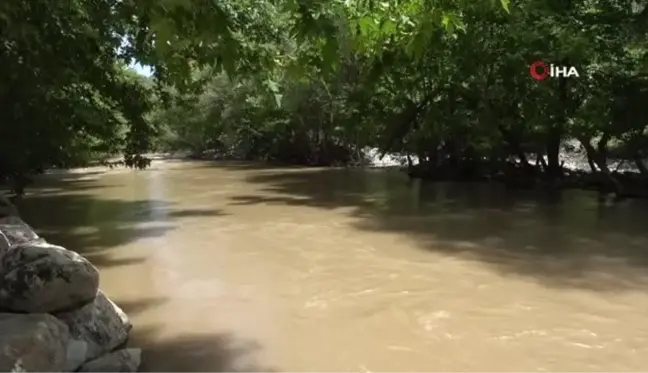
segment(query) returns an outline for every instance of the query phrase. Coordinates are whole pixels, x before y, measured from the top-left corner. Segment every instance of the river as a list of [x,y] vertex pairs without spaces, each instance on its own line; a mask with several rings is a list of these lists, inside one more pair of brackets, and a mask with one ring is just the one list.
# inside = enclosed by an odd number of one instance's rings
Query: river
[[648,204],[644,201],[625,201],[615,205],[600,203],[594,194],[571,190],[552,200],[483,184],[421,184],[394,170],[271,168],[250,164],[170,161],[155,163],[149,170],[50,175],[40,179],[20,206],[24,216],[45,238],[86,255],[101,271],[103,290],[129,314],[135,326],[132,345],[144,347],[144,370],[157,371],[644,371],[648,365]]

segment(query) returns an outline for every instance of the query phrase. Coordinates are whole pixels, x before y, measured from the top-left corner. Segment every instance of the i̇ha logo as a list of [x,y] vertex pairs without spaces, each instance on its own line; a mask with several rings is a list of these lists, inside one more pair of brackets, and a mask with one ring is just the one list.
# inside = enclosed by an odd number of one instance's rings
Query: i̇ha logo
[[536,61],[530,65],[530,73],[533,79],[537,81],[545,80],[549,77],[561,77],[566,78],[575,77],[579,77],[579,73],[574,66],[563,66],[548,64],[542,61]]

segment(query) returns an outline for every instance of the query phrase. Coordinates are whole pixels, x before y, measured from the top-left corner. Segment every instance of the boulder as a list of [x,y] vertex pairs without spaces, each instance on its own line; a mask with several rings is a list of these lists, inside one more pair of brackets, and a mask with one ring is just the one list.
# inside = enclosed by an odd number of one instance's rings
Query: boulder
[[11,246],[11,245],[7,237],[0,231],[0,259],[8,252]]
[[98,358],[124,344],[127,340],[132,326],[126,314],[100,291],[99,291],[94,301],[77,310],[54,314],[57,318],[67,325],[70,331],[71,338],[68,350],[68,370],[75,370],[85,362]]
[[65,368],[66,350],[69,335],[67,326],[49,314],[16,314],[0,313],[0,372],[61,372]]
[[76,371],[80,365],[87,360],[86,357],[88,349],[88,344],[81,340],[70,338],[67,347],[65,370],[67,372]]
[[135,348],[127,349],[118,350],[94,360],[88,362],[79,368],[79,372],[136,372],[138,369],[141,362],[141,349]]
[[0,230],[7,238],[12,246],[35,242],[44,242],[44,240],[37,235],[31,227],[20,218],[16,216],[5,216],[0,218]]
[[0,259],[0,309],[17,312],[42,313],[49,313],[73,309],[86,305],[94,299],[98,291],[99,277],[98,270],[87,260],[78,254],[58,246],[40,242],[36,243],[23,244],[12,248]]
[[5,195],[0,194],[0,258],[8,251],[11,246],[21,243],[33,241],[38,241],[42,240],[33,230],[30,226],[20,219],[16,208]]

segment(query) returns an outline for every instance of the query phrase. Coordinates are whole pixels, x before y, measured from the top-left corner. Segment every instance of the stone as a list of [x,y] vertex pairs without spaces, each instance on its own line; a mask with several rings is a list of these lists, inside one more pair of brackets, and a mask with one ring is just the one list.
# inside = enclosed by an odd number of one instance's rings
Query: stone
[[0,259],[8,252],[11,247],[11,245],[7,237],[1,232],[0,233]]
[[12,246],[35,242],[43,242],[44,240],[37,235],[31,227],[20,218],[16,216],[6,216],[0,218],[0,230],[6,237],[11,245]]
[[132,326],[126,314],[100,291],[99,291],[94,301],[77,310],[54,314],[57,318],[67,325],[70,331],[71,341],[68,347],[68,370],[75,370],[84,363],[100,357],[124,344],[127,340]]
[[0,309],[16,312],[43,313],[50,313],[78,308],[92,302],[98,292],[99,278],[98,270],[87,260],[78,254],[58,246],[40,242],[20,245],[11,248],[0,260]]
[[136,372],[138,369],[141,362],[141,349],[137,348],[126,349],[118,350],[86,363],[77,370],[83,372]]
[[87,360],[86,357],[88,354],[88,343],[82,340],[70,338],[66,350],[66,357],[65,371],[73,371],[77,370],[80,365]]
[[18,314],[0,313],[0,371],[5,372],[62,372],[65,366],[66,350],[69,334],[67,326],[50,314]]

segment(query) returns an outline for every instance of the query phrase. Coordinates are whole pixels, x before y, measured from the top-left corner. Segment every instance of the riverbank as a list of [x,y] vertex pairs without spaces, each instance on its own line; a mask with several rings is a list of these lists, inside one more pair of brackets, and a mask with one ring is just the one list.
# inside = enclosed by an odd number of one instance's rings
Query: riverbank
[[[608,159],[607,166],[610,171],[607,175],[599,171],[593,173],[584,150],[578,148],[577,143],[571,142],[565,144],[560,154],[562,168],[561,174],[551,178],[541,165],[536,164],[536,156],[528,155],[528,166],[518,160],[492,165],[485,161],[480,163],[447,164],[434,167],[419,163],[418,157],[395,153],[382,153],[376,148],[365,148],[361,151],[362,159],[342,166],[343,167],[361,167],[376,168],[397,167],[408,173],[409,177],[430,182],[484,182],[484,181],[501,183],[511,188],[548,190],[575,189],[598,191],[605,195],[611,194],[618,198],[648,198],[648,180],[630,161],[619,159]],[[208,153],[198,156],[187,153],[159,154],[152,156],[153,160],[184,159],[211,161],[232,161],[215,153]],[[298,166],[293,164],[263,161],[274,166]],[[317,167],[317,165],[300,165],[302,166]]]
[[[619,159],[609,159],[607,163],[610,173],[592,172],[585,152],[581,150],[573,143],[566,143],[560,154],[562,169],[561,175],[549,177],[541,165],[536,165],[536,156],[528,155],[528,164],[525,165],[518,160],[493,165],[487,161],[456,164],[442,164],[435,167],[420,163],[417,157],[396,153],[382,153],[376,148],[365,148],[359,153],[361,158],[345,164],[324,166],[315,164],[298,164],[267,160],[243,160],[225,156],[215,152],[208,152],[198,155],[185,151],[146,154],[151,161],[151,168],[166,162],[187,160],[196,161],[227,162],[259,162],[275,167],[335,167],[400,168],[412,178],[419,179],[428,182],[492,182],[501,183],[511,188],[548,190],[577,189],[601,192],[604,195],[611,194],[618,198],[648,198],[648,178],[640,174],[638,169],[630,162]],[[82,178],[90,179],[106,172],[124,172],[129,170],[123,166],[120,158],[113,158],[98,165],[67,170],[49,170],[47,174],[83,174]]]
[[19,217],[17,210],[7,199],[0,195],[0,371],[26,372],[103,372],[107,371],[136,372],[140,364],[141,349],[125,348],[132,326],[127,315],[99,289],[99,271],[88,260],[77,253],[47,242]]
[[550,191],[555,191],[565,189],[577,189],[601,192],[601,196],[612,195],[617,199],[634,198],[648,198],[648,179],[637,172],[627,171],[614,171],[607,174],[600,172],[591,172],[564,168],[559,175],[550,175],[539,167],[534,166],[526,167],[518,163],[507,163],[505,167],[492,169],[487,167],[481,167],[466,163],[457,165],[445,165],[434,167],[419,164],[408,167],[406,171],[411,178],[423,180],[429,182],[494,182],[503,184],[510,188],[519,189],[534,189]]

